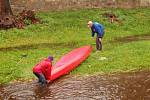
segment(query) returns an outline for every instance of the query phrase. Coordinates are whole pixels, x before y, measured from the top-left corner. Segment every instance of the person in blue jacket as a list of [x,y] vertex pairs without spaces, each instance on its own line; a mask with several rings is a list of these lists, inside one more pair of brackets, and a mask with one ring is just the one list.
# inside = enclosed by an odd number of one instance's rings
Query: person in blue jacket
[[97,22],[95,22],[89,21],[88,23],[88,27],[91,29],[92,33],[92,37],[94,37],[95,33],[97,34],[96,41],[96,46],[97,50],[102,50],[102,39],[104,35],[104,26],[101,24]]

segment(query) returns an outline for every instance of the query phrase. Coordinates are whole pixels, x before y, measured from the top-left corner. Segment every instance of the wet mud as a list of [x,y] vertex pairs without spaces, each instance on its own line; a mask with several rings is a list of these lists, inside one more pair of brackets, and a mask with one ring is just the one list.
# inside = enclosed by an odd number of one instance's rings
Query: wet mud
[[129,36],[121,38],[117,38],[116,37],[115,42],[124,42],[122,43],[126,42],[125,43],[136,41],[146,40],[150,40],[150,34],[145,34],[143,35],[139,35]]
[[42,48],[50,48],[48,47],[52,48],[61,47],[65,47],[72,48],[77,47],[78,43],[79,42],[70,41],[72,42],[64,43],[41,43],[35,44],[21,45],[12,47],[8,47],[0,48],[0,51],[4,51],[2,52],[6,51],[4,52],[8,51],[21,50],[37,49]]
[[5,86],[0,86],[0,99],[3,100],[150,100],[150,71],[142,71],[140,72],[136,72],[120,74],[108,75],[97,75],[80,77],[67,75],[58,79],[52,83],[44,87],[40,86],[35,79],[33,82],[16,83]]
[[[22,45],[10,47],[2,47],[1,46],[0,51],[6,52],[8,51],[21,50],[26,50],[33,49],[46,48],[50,48],[48,47],[52,48],[61,47],[74,48],[78,47],[79,42],[73,41],[69,41],[71,42],[63,43],[42,43],[34,44]],[[137,41],[146,40],[150,40],[150,34],[145,34],[143,35],[139,35],[129,36],[121,38],[117,38],[113,41],[116,43],[117,42],[124,42],[122,43],[127,42]]]

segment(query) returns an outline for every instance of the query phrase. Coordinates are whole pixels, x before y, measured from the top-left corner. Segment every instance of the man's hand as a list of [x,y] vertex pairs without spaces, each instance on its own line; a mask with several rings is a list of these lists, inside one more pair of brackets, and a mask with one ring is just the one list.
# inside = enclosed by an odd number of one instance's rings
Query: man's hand
[[47,84],[51,83],[51,81],[49,80],[47,80]]

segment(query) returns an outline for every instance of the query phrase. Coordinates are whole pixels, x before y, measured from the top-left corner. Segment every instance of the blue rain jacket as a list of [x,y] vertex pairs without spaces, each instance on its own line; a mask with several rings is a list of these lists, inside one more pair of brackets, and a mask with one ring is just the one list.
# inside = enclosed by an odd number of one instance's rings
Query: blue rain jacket
[[92,36],[93,38],[96,32],[97,34],[97,36],[102,38],[104,34],[104,26],[102,24],[95,22],[93,22],[93,24],[91,28],[92,32]]

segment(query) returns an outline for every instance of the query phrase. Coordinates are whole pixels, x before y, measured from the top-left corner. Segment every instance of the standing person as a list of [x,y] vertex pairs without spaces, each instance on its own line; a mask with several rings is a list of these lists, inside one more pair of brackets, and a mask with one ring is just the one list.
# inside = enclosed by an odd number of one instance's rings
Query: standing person
[[51,70],[53,58],[54,57],[50,56],[49,57],[43,60],[39,63],[33,67],[33,72],[37,77],[39,79],[39,83],[41,83],[42,85],[46,85],[44,84],[48,83],[49,79],[50,81],[51,74]]
[[104,33],[104,26],[101,24],[97,22],[95,22],[89,21],[88,23],[88,27],[91,28],[92,33],[92,37],[94,37],[95,33],[97,33],[96,42],[96,46],[97,50],[102,50],[102,40]]

